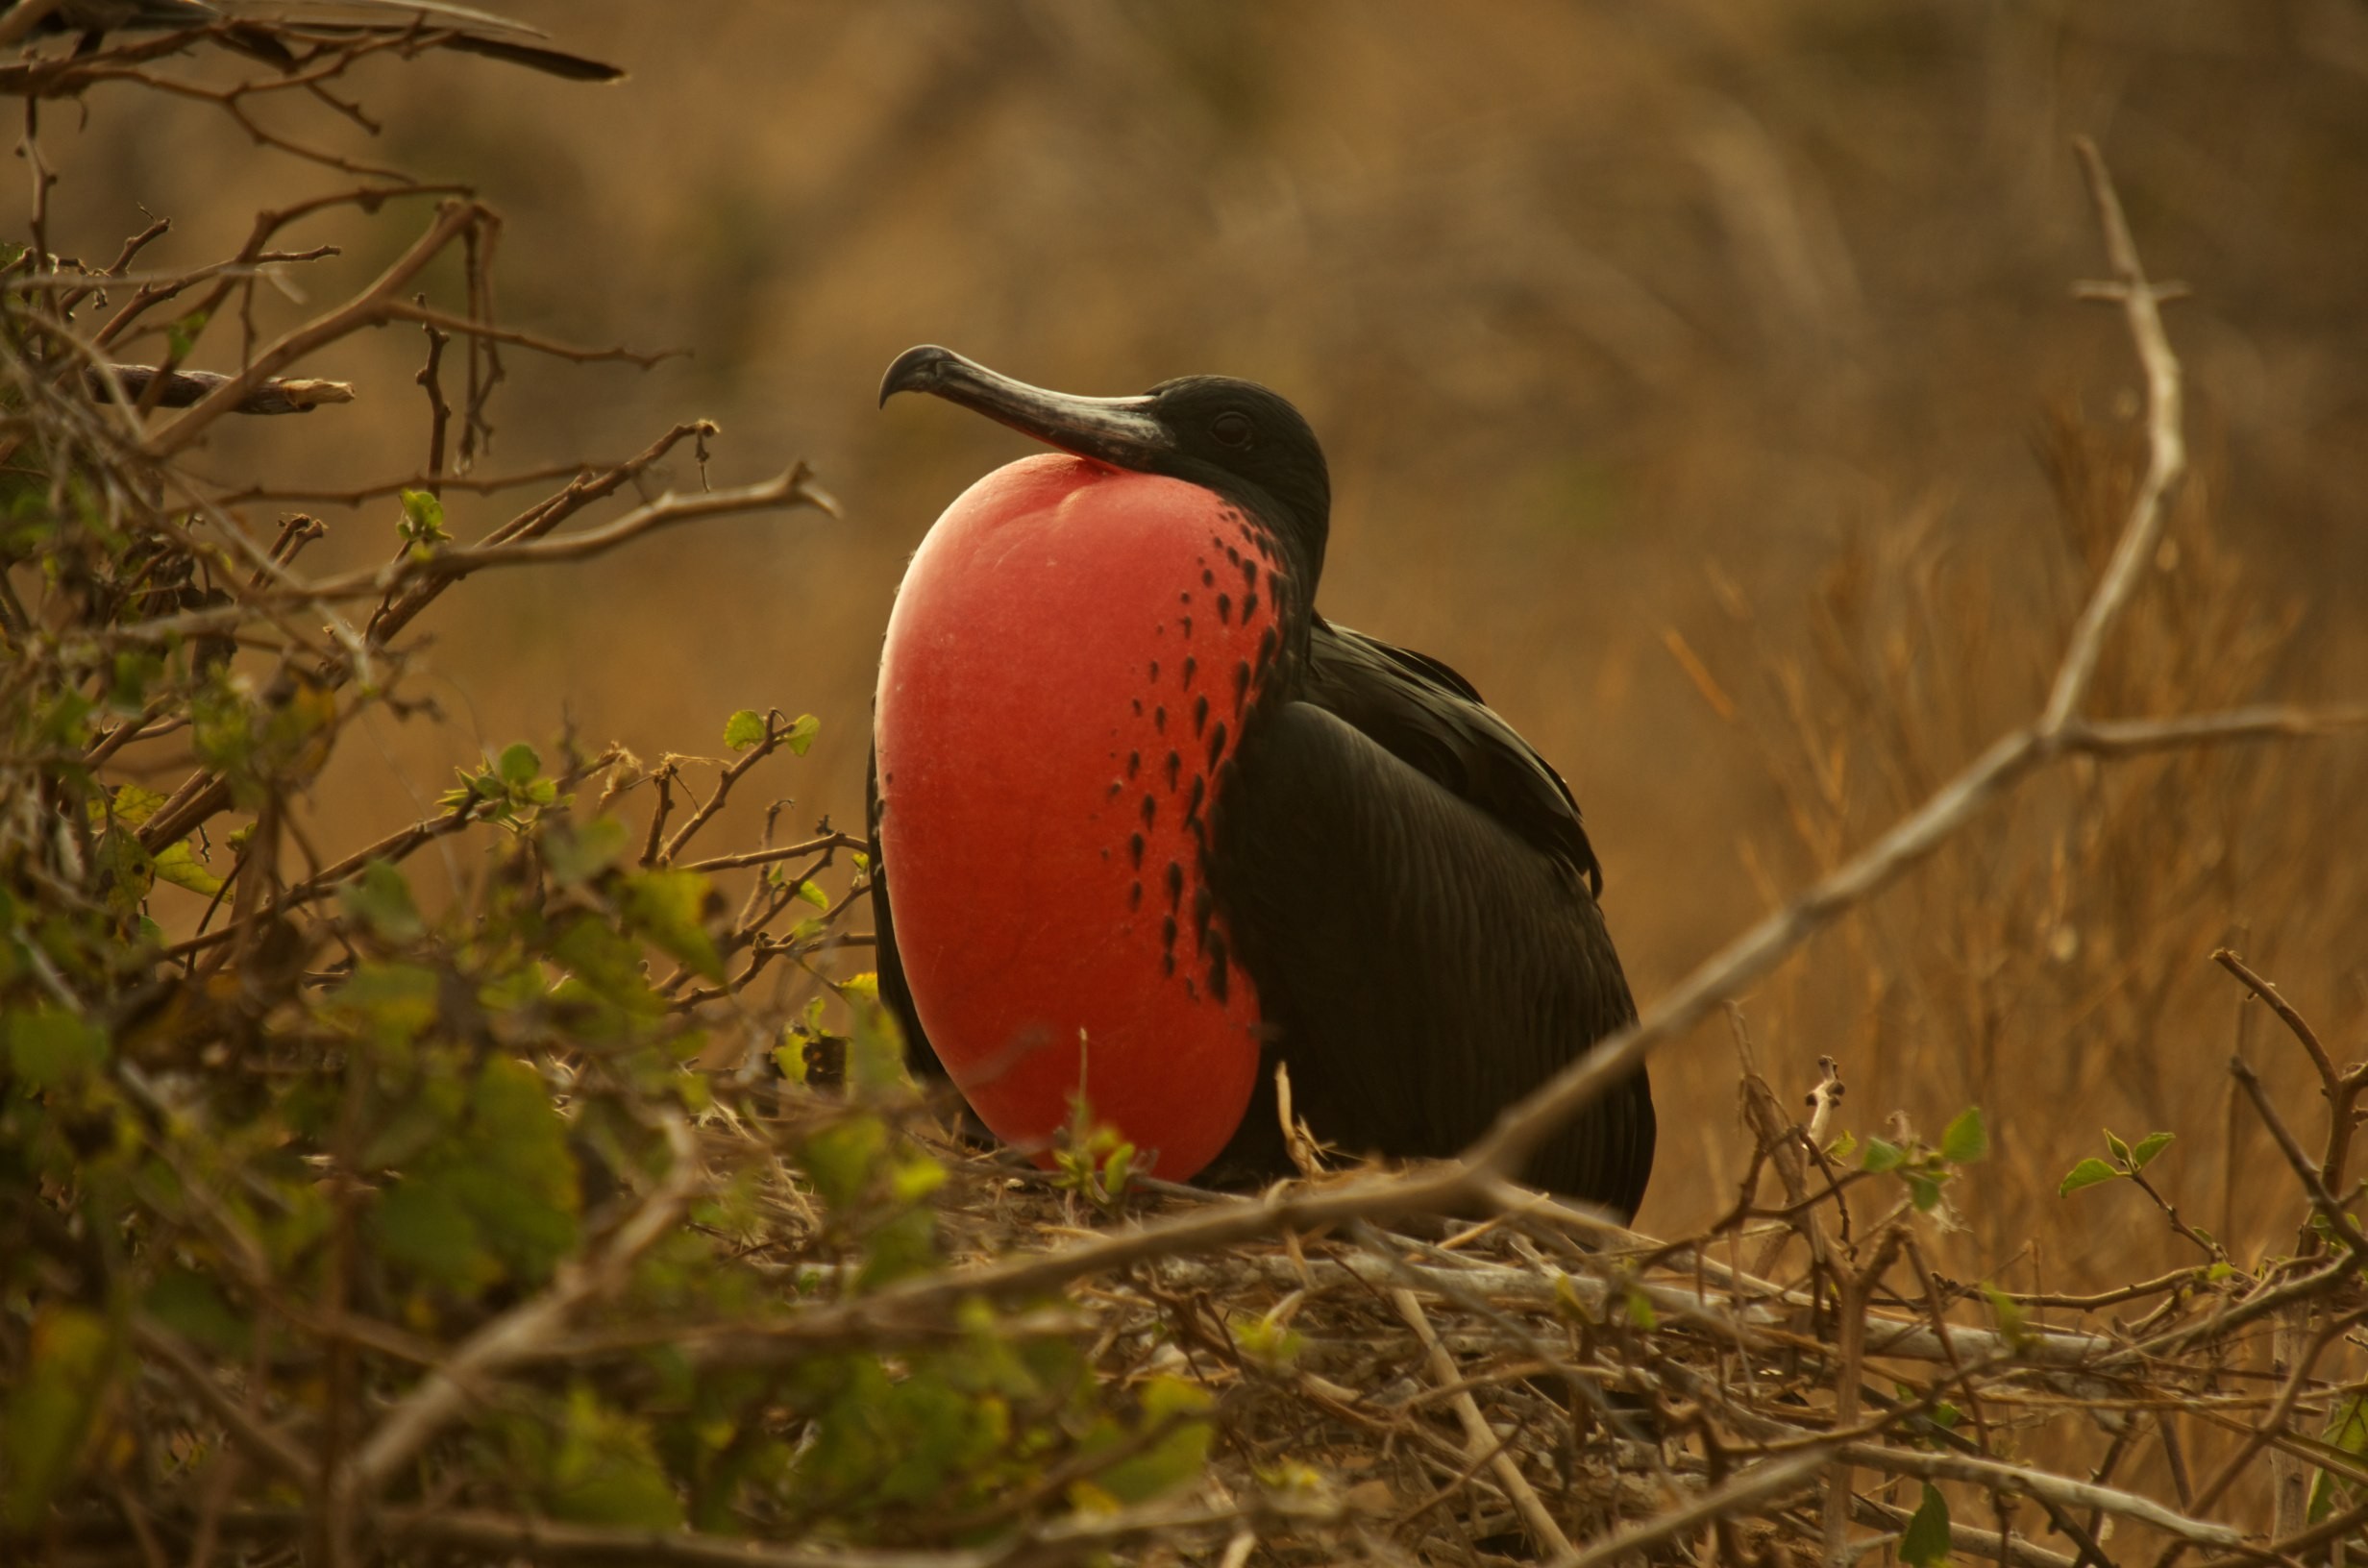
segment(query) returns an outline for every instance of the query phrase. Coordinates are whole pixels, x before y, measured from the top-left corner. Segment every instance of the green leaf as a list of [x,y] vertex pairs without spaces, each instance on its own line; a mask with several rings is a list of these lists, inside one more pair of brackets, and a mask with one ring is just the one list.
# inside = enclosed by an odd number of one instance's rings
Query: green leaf
[[407,943],[418,940],[426,929],[404,876],[384,859],[368,862],[359,878],[339,888],[339,901],[346,914],[390,942]]
[[1649,1298],[1643,1290],[1632,1286],[1627,1290],[1625,1303],[1627,1314],[1631,1325],[1640,1331],[1650,1333],[1657,1327],[1657,1313]]
[[187,313],[167,326],[167,339],[170,357],[174,363],[185,362],[194,348],[196,339],[204,331],[210,318],[210,312],[201,309]]
[[724,962],[704,923],[713,890],[704,874],[689,870],[667,869],[631,873],[624,880],[622,903],[630,927],[693,972],[713,982],[723,982],[727,976]]
[[580,1199],[577,1167],[566,1140],[566,1128],[539,1074],[520,1060],[490,1057],[470,1088],[457,1133],[431,1139],[378,1203],[373,1219],[385,1253],[452,1290],[472,1294],[508,1274],[538,1283],[577,1245]]
[[445,527],[445,513],[440,498],[425,490],[406,489],[399,494],[404,517],[398,527],[399,536],[415,545],[432,544],[448,540],[450,536]]
[[389,1261],[413,1268],[448,1288],[470,1294],[493,1283],[500,1276],[500,1265],[484,1243],[459,1196],[434,1178],[405,1179],[381,1195],[370,1219],[382,1251]]
[[367,1142],[362,1145],[359,1163],[366,1171],[407,1167],[440,1139],[453,1133],[456,1110],[448,1097],[424,1094],[377,1122]]
[[1909,1188],[1913,1206],[1919,1213],[1929,1213],[1937,1207],[1941,1196],[1943,1178],[1927,1172],[1909,1171],[1902,1174]]
[[852,1005],[853,1024],[848,1053],[848,1082],[860,1096],[875,1097],[907,1087],[904,1045],[899,1025],[886,1009],[875,1003]]
[[626,824],[604,815],[579,825],[563,822],[555,823],[541,840],[542,856],[555,885],[573,887],[594,879],[617,863],[629,845],[630,833]]
[[142,650],[121,650],[112,659],[112,679],[108,692],[107,706],[119,713],[133,717],[143,711],[150,688],[163,673],[163,661],[153,653]]
[[532,783],[541,772],[540,755],[532,746],[521,742],[506,747],[495,761],[496,770],[503,781],[514,789]]
[[141,1306],[152,1317],[178,1335],[226,1359],[240,1360],[252,1352],[252,1326],[224,1303],[209,1277],[189,1270],[172,1269],[162,1273],[147,1290]]
[[1862,1164],[1866,1172],[1883,1173],[1898,1169],[1906,1161],[1904,1149],[1883,1139],[1870,1137],[1867,1140]]
[[853,1205],[868,1186],[873,1170],[887,1145],[887,1128],[876,1116],[855,1116],[825,1128],[805,1139],[799,1151],[799,1161],[826,1205],[842,1213]]
[[[2337,1413],[2320,1440],[2356,1459],[2368,1455],[2368,1395],[2355,1394],[2337,1408]],[[2332,1515],[2339,1502],[2356,1487],[2322,1468],[2315,1477],[2309,1498],[2306,1523],[2316,1525]]]
[[664,1004],[646,979],[641,945],[603,919],[587,914],[566,921],[549,945],[553,957],[563,964],[580,987],[634,1017],[651,1017],[664,1011]]
[[1912,1568],[1936,1568],[1947,1561],[1952,1539],[1950,1514],[1944,1496],[1936,1486],[1927,1482],[1923,1484],[1921,1503],[1903,1532],[1897,1551],[1898,1557]]
[[13,1531],[31,1532],[44,1520],[51,1496],[77,1467],[112,1372],[113,1345],[103,1318],[80,1309],[52,1305],[33,1322],[21,1384],[8,1396],[0,1451],[5,1457],[5,1492],[0,1494],[0,1519]]
[[1987,1154],[1989,1145],[1985,1119],[1980,1107],[1968,1107],[1949,1123],[1943,1133],[1940,1149],[1943,1158],[1953,1164],[1961,1164],[1978,1162]]
[[235,774],[248,771],[255,752],[254,707],[237,689],[219,679],[200,689],[190,698],[190,744],[199,760],[215,771]]
[[2109,1129],[2105,1129],[2105,1136],[2109,1151],[2117,1163],[2126,1169],[2131,1165],[2132,1152],[2130,1146]]
[[95,703],[76,690],[69,689],[58,694],[39,709],[37,720],[37,733],[42,739],[55,744],[79,747],[86,743],[90,733],[89,717],[95,710]]
[[158,879],[209,897],[220,892],[225,885],[224,879],[214,873],[198,859],[189,840],[184,840],[166,847],[155,856],[152,869]]
[[365,963],[329,997],[336,1013],[359,1024],[385,1049],[400,1046],[425,1031],[437,1016],[439,981],[434,971],[412,965]]
[[1838,1163],[1848,1161],[1857,1151],[1859,1146],[1855,1135],[1844,1129],[1827,1147],[1824,1152],[1829,1160]]
[[2316,1526],[2332,1515],[2342,1493],[2350,1488],[2331,1471],[2320,1469],[2315,1472],[2308,1497],[2306,1522]]
[[101,1068],[109,1058],[110,1039],[102,1027],[61,1010],[43,1009],[13,1014],[6,1017],[4,1026],[10,1070],[19,1079],[34,1089],[54,1089]]
[[2174,1139],[2174,1134],[2167,1132],[2155,1132],[2143,1139],[2131,1150],[2130,1159],[2132,1168],[2141,1170],[2161,1153]]
[[752,709],[742,709],[733,713],[728,722],[724,735],[725,744],[732,750],[745,751],[762,743],[769,731],[765,716]]
[[2123,1172],[2103,1161],[2093,1157],[2082,1159],[2062,1179],[2059,1188],[2060,1198],[2084,1188],[2119,1178]]
[[937,1221],[934,1210],[924,1207],[905,1210],[876,1228],[871,1234],[864,1264],[857,1277],[858,1288],[869,1289],[933,1269],[938,1264]]
[[1101,1181],[1105,1193],[1114,1201],[1126,1193],[1138,1151],[1134,1143],[1121,1139],[1108,1153],[1101,1169]]
[[797,896],[817,908],[826,911],[830,905],[830,899],[826,892],[810,880],[802,880],[797,889]]
[[647,1424],[603,1406],[590,1388],[580,1385],[571,1391],[560,1447],[555,1457],[543,1498],[553,1517],[579,1523],[653,1531],[674,1531],[684,1522],[680,1503],[659,1459]]
[[[950,1377],[944,1363],[923,1360],[892,1381],[875,1358],[839,1363],[839,1381],[813,1438],[796,1459],[802,1493],[859,1497],[866,1512],[879,1509],[882,1504],[915,1506],[947,1496],[950,1482],[1011,1449],[1013,1441],[1008,1404],[998,1396],[981,1397]],[[1115,1427],[1105,1421],[1098,1433],[1105,1443],[1116,1439]]]
[[491,1246],[519,1272],[540,1279],[576,1246],[580,1197],[578,1169],[566,1140],[566,1126],[541,1076],[529,1064],[498,1055],[487,1060],[472,1094],[468,1147],[456,1164],[454,1177]]
[[[2338,1235],[2335,1225],[2327,1213],[2314,1211],[2306,1222],[2308,1229],[2324,1242],[2332,1245],[2337,1242]],[[2356,1228],[2358,1216],[2348,1213],[2344,1216]]]
[[946,1167],[925,1153],[897,1163],[890,1170],[889,1193],[892,1199],[900,1204],[917,1203],[943,1187],[949,1176]]
[[1204,1470],[1212,1436],[1211,1423],[1198,1418],[1211,1409],[1214,1400],[1207,1390],[1177,1377],[1156,1376],[1146,1386],[1142,1395],[1144,1432],[1166,1425],[1167,1431],[1144,1450],[1097,1473],[1092,1481],[1103,1492],[1124,1504],[1144,1503],[1198,1480]]
[[812,714],[803,714],[794,721],[783,736],[783,744],[795,754],[802,757],[807,754],[820,727],[820,720]]
[[115,915],[126,919],[136,913],[154,888],[153,861],[132,832],[111,831],[102,835],[95,845],[93,868],[101,876],[107,907]]
[[119,822],[135,827],[143,825],[168,798],[162,793],[125,783],[115,790],[109,809]]
[[1289,1368],[1304,1348],[1304,1335],[1275,1322],[1271,1315],[1263,1315],[1232,1325],[1231,1335],[1236,1347],[1248,1359],[1272,1368]]
[[2008,1339],[2010,1348],[2019,1349],[2030,1339],[2025,1309],[1993,1285],[1986,1282],[1981,1287],[2000,1333]]

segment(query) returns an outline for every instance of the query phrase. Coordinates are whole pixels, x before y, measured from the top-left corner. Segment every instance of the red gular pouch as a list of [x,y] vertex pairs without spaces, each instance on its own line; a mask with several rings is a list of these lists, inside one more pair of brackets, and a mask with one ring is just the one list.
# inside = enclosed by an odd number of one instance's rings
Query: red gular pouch
[[988,1128],[1046,1163],[1082,1087],[1096,1119],[1116,1126],[1162,1178],[1187,1180],[1215,1158],[1240,1124],[1258,1072],[1262,1033],[1258,996],[1248,975],[1226,960],[1230,936],[1207,888],[1208,829],[1246,712],[1255,705],[1277,637],[1276,607],[1260,594],[1277,563],[1233,503],[1198,485],[1061,453],[1015,461],[979,480],[947,508],[912,558],[888,625],[876,710],[881,853],[892,872],[897,943],[921,1024],[950,1077]]

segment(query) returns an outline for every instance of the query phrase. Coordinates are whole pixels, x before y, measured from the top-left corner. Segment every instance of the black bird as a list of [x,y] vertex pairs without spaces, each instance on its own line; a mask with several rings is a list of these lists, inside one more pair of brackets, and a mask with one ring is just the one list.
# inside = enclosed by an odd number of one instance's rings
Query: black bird
[[[1602,874],[1563,778],[1443,663],[1329,623],[1315,608],[1331,500],[1318,439],[1289,402],[1256,383],[1205,376],[1170,381],[1139,397],[1088,400],[1028,387],[934,346],[896,359],[880,392],[928,391],[1061,449],[999,469],[954,502],[915,552],[889,623],[876,708],[871,810],[880,993],[906,1029],[917,1069],[948,1072],[991,1130],[1041,1154],[1066,1123],[1079,1084],[1095,1114],[1156,1155],[1159,1175],[1238,1181],[1289,1173],[1271,1069],[1287,1064],[1295,1112],[1320,1139],[1353,1156],[1448,1157],[1484,1132],[1497,1112],[1636,1017],[1597,900]],[[1632,1215],[1649,1176],[1657,1123],[1641,1067],[1532,1157],[1531,1182]]]
[[333,48],[362,39],[415,37],[433,46],[502,61],[570,80],[607,82],[623,78],[622,68],[534,41],[546,36],[526,24],[447,0],[62,0],[35,23],[37,32],[80,34],[77,53],[95,52],[111,31],[209,31],[225,46],[287,71],[303,62],[294,46]]

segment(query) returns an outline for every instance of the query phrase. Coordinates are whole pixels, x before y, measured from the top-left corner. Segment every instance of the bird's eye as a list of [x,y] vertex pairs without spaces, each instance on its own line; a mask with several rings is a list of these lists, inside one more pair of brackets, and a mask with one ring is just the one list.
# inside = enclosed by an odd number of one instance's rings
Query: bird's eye
[[1230,448],[1246,448],[1251,444],[1253,429],[1252,423],[1246,415],[1237,411],[1226,411],[1216,416],[1210,427],[1211,434],[1221,444]]

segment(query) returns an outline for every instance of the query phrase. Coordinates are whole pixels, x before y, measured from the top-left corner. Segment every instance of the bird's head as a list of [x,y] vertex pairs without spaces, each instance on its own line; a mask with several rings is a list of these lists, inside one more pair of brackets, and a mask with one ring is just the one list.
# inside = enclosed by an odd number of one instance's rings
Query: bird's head
[[1328,529],[1330,495],[1326,463],[1313,429],[1289,401],[1263,385],[1234,378],[1196,376],[1169,380],[1134,397],[1094,398],[1052,392],[1000,375],[944,348],[924,345],[907,351],[891,364],[881,383],[880,402],[900,391],[925,392],[973,409],[1060,450],[1118,468],[1177,478],[1202,486],[1235,503],[1270,530],[1310,586],[1320,574]]

